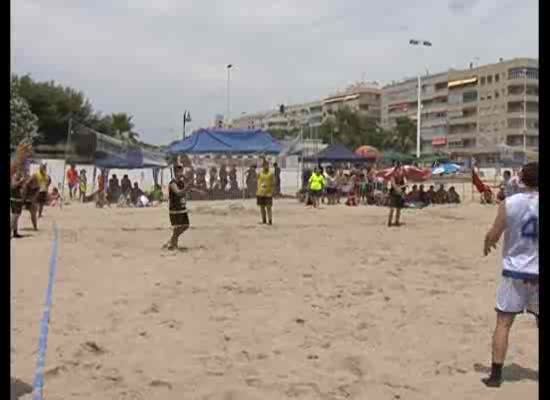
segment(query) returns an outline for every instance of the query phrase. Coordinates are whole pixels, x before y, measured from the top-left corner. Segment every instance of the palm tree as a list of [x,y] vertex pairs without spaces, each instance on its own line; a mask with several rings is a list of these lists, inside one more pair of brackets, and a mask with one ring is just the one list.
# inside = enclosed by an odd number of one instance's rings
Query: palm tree
[[112,125],[115,131],[120,134],[125,133],[130,133],[134,126],[132,119],[133,117],[125,113],[113,113],[111,117],[112,119]]

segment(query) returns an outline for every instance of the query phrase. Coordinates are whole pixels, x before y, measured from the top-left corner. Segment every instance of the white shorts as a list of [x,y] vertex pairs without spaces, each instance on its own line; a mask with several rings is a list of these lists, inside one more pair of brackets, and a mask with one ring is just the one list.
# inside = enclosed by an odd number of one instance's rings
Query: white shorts
[[496,302],[496,310],[498,311],[510,313],[522,313],[526,311],[533,314],[538,317],[539,313],[539,283],[527,283],[520,279],[514,279],[507,277],[503,277],[501,283],[497,289]]

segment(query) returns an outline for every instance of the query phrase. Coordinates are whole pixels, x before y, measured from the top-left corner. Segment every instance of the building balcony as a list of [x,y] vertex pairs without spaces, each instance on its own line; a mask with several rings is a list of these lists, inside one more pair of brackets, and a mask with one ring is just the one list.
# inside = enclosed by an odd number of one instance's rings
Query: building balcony
[[515,93],[513,94],[507,94],[506,98],[508,102],[519,102],[523,103],[526,101],[529,103],[537,103],[538,105],[539,100],[539,96],[537,95],[527,94],[529,95],[525,96],[521,93]]
[[448,121],[446,117],[442,117],[440,118],[430,119],[422,118],[421,123],[423,128],[424,127],[429,127],[444,126],[448,125]]
[[539,112],[537,111],[528,111],[526,114],[522,111],[508,111],[507,113],[507,117],[512,119],[513,118],[523,119],[523,118],[527,117],[527,119],[538,119],[539,117]]
[[477,113],[476,115],[456,118],[449,118],[449,125],[456,125],[473,124],[477,124],[478,117]]

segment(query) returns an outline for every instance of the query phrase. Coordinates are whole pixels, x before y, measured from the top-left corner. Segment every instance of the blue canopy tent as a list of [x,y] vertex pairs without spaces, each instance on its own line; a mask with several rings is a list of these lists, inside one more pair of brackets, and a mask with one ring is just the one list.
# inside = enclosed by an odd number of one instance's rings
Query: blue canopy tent
[[256,153],[271,154],[278,154],[282,149],[282,145],[267,132],[262,130],[224,129],[199,129],[190,136],[169,146],[167,154],[176,155],[184,153],[191,154],[252,154]]
[[308,157],[304,157],[304,162],[367,162],[366,158],[356,154],[350,150],[344,145],[340,143],[336,143],[329,146],[315,155]]

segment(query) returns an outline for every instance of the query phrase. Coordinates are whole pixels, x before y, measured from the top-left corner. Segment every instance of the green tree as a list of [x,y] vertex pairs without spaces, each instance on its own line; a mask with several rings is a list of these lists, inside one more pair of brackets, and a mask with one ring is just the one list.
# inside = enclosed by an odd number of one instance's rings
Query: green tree
[[37,116],[33,114],[26,100],[19,95],[18,81],[14,78],[12,78],[10,84],[10,145],[15,146],[21,142],[24,138],[31,142],[38,137],[38,120]]
[[131,132],[134,126],[132,121],[133,117],[125,113],[112,113],[111,117],[114,130],[120,134],[127,133]]
[[376,119],[352,110],[348,107],[344,107],[339,109],[328,117],[321,126],[320,131],[320,135],[324,142],[329,143],[339,141],[351,149],[355,149],[362,145],[369,145],[382,149],[386,142],[386,132],[380,128]]
[[114,113],[110,115],[103,115],[99,112],[94,111],[92,104],[82,92],[69,87],[65,87],[52,81],[46,82],[36,82],[28,74],[22,77],[14,76],[11,83],[18,88],[18,94],[27,102],[31,112],[37,117],[38,132],[40,133],[40,142],[50,144],[56,144],[64,142],[67,136],[68,122],[72,117],[74,123],[79,123],[105,135],[118,138],[135,144],[139,144],[139,134],[133,130],[134,126],[131,116],[126,113]]
[[52,81],[48,82],[36,82],[28,75],[21,77],[13,77],[19,89],[19,93],[28,103],[32,112],[38,117],[38,130],[41,135],[41,141],[51,144],[62,142],[66,139],[68,121],[71,117],[76,119],[82,123],[89,125],[93,117],[93,109],[90,101],[86,99],[83,93],[74,89],[68,87],[64,87]]
[[385,147],[406,154],[412,151],[416,144],[416,123],[406,116],[401,118],[397,118],[395,128],[390,131],[385,144]]

